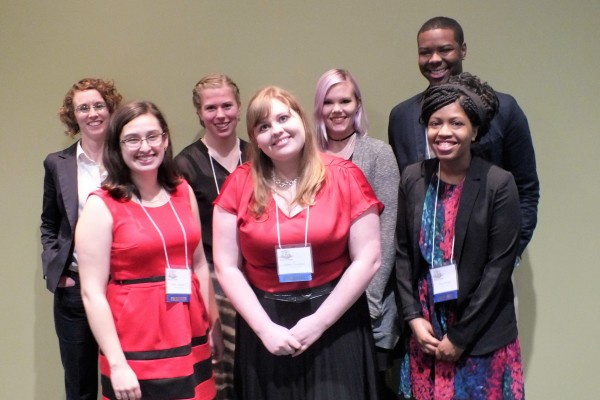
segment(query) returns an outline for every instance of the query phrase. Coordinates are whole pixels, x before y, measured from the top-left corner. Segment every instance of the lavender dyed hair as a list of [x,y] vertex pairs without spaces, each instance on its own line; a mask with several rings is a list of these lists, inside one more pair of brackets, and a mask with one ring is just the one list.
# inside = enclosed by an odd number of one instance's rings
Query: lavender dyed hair
[[354,122],[354,128],[359,136],[363,136],[367,134],[368,120],[362,102],[362,96],[358,85],[355,79],[349,71],[342,69],[331,69],[323,74],[317,83],[314,104],[314,110],[315,132],[321,148],[323,149],[327,148],[328,139],[325,124],[322,113],[325,98],[330,88],[337,84],[345,82],[350,82],[353,87],[353,94],[358,103],[358,109],[355,115]]

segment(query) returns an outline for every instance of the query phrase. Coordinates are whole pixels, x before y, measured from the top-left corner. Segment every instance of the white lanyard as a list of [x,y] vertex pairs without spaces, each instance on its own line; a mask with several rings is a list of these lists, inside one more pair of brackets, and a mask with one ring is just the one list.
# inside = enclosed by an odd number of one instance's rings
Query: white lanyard
[[[436,232],[436,224],[437,210],[439,190],[440,183],[441,177],[441,168],[438,162],[438,169],[437,184],[435,196],[434,214],[433,221],[433,232],[432,236],[431,255],[431,266],[433,269],[434,263],[435,242]],[[451,257],[450,261],[453,261],[453,257],[455,240],[455,233],[454,233],[452,241]],[[443,259],[442,262],[443,264]]]
[[[211,155],[210,149],[206,145],[208,153],[212,171],[213,176],[218,196],[220,193],[220,188],[219,188],[217,179],[216,175],[213,161],[213,157]],[[242,159],[241,150],[240,152],[239,165],[243,164],[242,163]],[[239,142],[239,137],[237,140],[237,145],[238,149],[240,147]]]
[[[280,234],[279,221],[278,212],[279,208],[278,204],[277,199],[275,196],[274,198],[276,205],[276,225],[278,242],[279,248],[282,248],[281,243]],[[309,214],[310,206],[307,206],[307,212],[305,230],[305,240],[304,245],[307,246],[307,238],[308,230]]]
[[[167,268],[171,269],[169,261],[168,253],[165,240],[163,235],[157,225],[141,202],[141,199],[139,199],[139,204],[146,215],[155,228],[159,235],[161,239],[166,260]],[[174,207],[171,202],[169,194],[168,202],[178,222],[183,234],[184,239],[185,259],[185,263],[186,269],[189,269],[188,259],[188,255],[187,238],[185,229]]]

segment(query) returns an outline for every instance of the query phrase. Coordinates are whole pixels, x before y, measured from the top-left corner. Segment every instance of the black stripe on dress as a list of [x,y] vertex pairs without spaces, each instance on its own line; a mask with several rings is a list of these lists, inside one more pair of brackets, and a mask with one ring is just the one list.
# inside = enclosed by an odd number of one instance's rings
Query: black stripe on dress
[[[212,376],[212,363],[211,359],[207,359],[195,364],[193,374],[188,376],[173,378],[145,380],[139,380],[143,399],[182,399],[195,397],[195,388],[201,383],[209,380]],[[116,399],[110,379],[107,376],[101,375],[102,395],[110,399]]]

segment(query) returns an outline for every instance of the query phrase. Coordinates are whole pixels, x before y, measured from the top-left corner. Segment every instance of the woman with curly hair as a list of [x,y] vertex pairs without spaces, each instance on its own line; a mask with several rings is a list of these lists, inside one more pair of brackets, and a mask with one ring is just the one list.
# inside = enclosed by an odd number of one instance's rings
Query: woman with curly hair
[[112,82],[95,78],[86,78],[75,83],[66,94],[58,115],[67,128],[66,134],[74,138],[78,133],[81,139],[65,149],[48,155],[43,163],[45,169],[41,232],[43,272],[48,290],[54,293],[54,320],[65,377],[66,399],[97,399],[98,365],[97,359],[98,347],[90,329],[85,313],[80,291],[78,260],[74,247],[75,226],[89,193],[98,188],[106,175],[102,160],[105,132],[110,116],[120,104],[122,98]]

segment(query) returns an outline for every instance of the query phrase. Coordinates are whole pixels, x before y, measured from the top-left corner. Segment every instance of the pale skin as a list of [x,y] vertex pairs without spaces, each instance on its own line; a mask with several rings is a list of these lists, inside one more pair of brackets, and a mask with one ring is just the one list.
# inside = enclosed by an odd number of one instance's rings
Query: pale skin
[[[103,132],[110,115],[107,108],[99,112],[91,106],[89,112],[85,113],[75,112],[80,131],[82,149],[88,157],[99,165],[102,165],[102,155],[105,136]],[[78,91],[73,94],[73,107],[74,109],[83,104],[92,105],[99,102],[104,102],[104,99],[98,91],[94,89]],[[75,286],[75,282],[71,277],[65,276],[61,276],[57,287],[71,287]],[[103,123],[97,126],[89,126],[89,124],[97,120]]]
[[291,330],[273,323],[260,304],[254,292],[240,269],[242,259],[235,215],[228,212],[219,206],[215,206],[213,222],[214,242],[215,270],[223,289],[236,309],[261,340],[269,352],[275,355],[289,355],[298,356],[311,346],[329,327],[335,323],[362,294],[379,267],[380,263],[379,220],[375,205],[351,224],[349,244],[351,263],[330,295],[315,313],[300,320]]
[[[128,364],[120,344],[113,318],[106,296],[107,285],[110,277],[110,260],[113,220],[111,214],[103,201],[98,196],[90,196],[79,219],[76,231],[76,249],[78,254],[83,300],[90,326],[101,349],[109,362],[111,373],[111,380],[117,399],[141,399],[142,395],[137,377]],[[223,350],[223,345],[217,308],[213,293],[208,267],[202,246],[200,243],[194,251],[191,269],[201,283],[201,297],[208,310],[209,319],[213,325],[210,334],[211,345],[215,360],[220,360]],[[142,205],[145,200],[154,205],[161,205],[154,202],[163,192],[156,179],[157,170],[132,173],[132,178],[141,195]],[[194,215],[199,220],[198,210],[194,194],[190,189],[190,201]]]
[[201,140],[208,148],[211,156],[220,164],[231,173],[239,164],[240,157],[239,142],[236,133],[236,129],[240,111],[240,105],[237,101],[232,88],[226,85],[216,88],[198,89],[200,94],[201,102],[200,106],[197,111],[200,120],[204,122],[205,128],[205,133]]
[[[268,351],[275,355],[287,355],[298,356],[308,349],[325,331],[335,323],[364,292],[368,284],[380,266],[379,216],[375,204],[371,207],[351,224],[349,236],[349,250],[351,263],[332,292],[316,312],[298,321],[292,328],[288,329],[273,322],[262,307],[240,268],[243,258],[240,248],[240,242],[236,216],[216,205],[214,209],[213,222],[213,251],[216,274],[225,292],[238,312],[258,336]],[[300,162],[299,155],[304,145],[305,132],[299,116],[277,100],[273,100],[271,115],[255,128],[253,146],[259,146],[265,154],[271,158],[276,174],[287,179],[298,176]],[[284,204],[284,209],[293,210],[295,204]],[[278,196],[285,202],[289,202],[290,196]]]
[[329,138],[336,139],[327,141],[327,152],[347,159],[352,153],[354,148],[355,138],[353,137],[338,142],[355,131],[354,120],[355,116],[361,105],[354,93],[354,87],[350,81],[345,81],[334,85],[329,89],[324,99],[324,103],[322,107],[322,115]]

